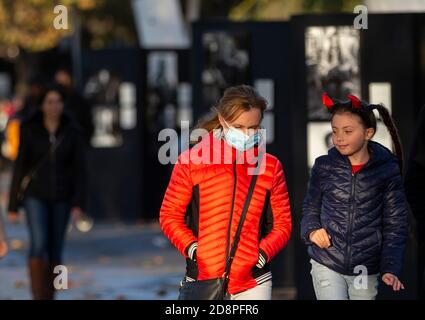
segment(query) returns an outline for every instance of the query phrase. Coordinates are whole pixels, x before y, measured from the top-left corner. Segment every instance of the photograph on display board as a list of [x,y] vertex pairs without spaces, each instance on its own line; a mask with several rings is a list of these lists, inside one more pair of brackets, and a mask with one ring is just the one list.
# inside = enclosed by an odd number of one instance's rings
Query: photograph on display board
[[203,54],[202,82],[203,92],[203,107],[208,109],[215,105],[223,93],[226,88],[236,85],[250,83],[249,64],[249,35],[245,33],[209,32],[204,34],[202,38]]
[[174,128],[176,124],[176,120],[175,116],[176,112],[176,98],[178,82],[178,60],[177,53],[172,51],[153,51],[148,54],[147,63],[147,85],[148,97],[146,109],[146,113],[147,121],[145,122],[150,132],[154,134],[165,128]]
[[92,112],[94,132],[91,138],[91,145],[96,148],[111,148],[121,146],[123,142],[122,134],[120,126],[119,111],[119,90],[122,82],[120,77],[110,70],[106,68],[104,68],[91,75],[84,87],[84,97],[93,105]]
[[323,122],[309,122],[307,126],[307,146],[308,154],[307,152],[308,162],[308,166],[310,170],[314,164],[316,158],[322,155],[326,155],[329,149],[333,147],[332,136],[332,128],[330,123],[322,121]]
[[305,36],[306,74],[307,84],[307,107],[309,120],[322,120],[329,119],[329,115],[323,107],[321,100],[321,96],[323,92],[327,92],[332,97],[338,99],[346,99],[347,94],[351,94],[360,97],[359,50],[359,31],[347,26],[313,26],[306,28]]

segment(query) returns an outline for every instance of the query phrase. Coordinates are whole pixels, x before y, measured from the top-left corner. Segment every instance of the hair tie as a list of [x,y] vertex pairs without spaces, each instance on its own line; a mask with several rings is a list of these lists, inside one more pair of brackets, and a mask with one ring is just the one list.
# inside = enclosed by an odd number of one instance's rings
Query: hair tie
[[366,106],[366,110],[368,111],[372,111],[378,108],[378,105],[374,104],[370,104]]

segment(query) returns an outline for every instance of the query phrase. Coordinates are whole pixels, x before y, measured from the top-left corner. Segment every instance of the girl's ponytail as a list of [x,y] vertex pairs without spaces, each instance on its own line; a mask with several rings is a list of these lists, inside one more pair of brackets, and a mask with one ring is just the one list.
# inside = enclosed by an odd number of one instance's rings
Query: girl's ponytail
[[372,108],[377,110],[379,113],[381,117],[391,136],[393,144],[394,151],[399,161],[399,163],[401,174],[403,170],[404,157],[401,141],[398,130],[391,115],[390,114],[387,108],[386,108],[382,105],[371,105]]

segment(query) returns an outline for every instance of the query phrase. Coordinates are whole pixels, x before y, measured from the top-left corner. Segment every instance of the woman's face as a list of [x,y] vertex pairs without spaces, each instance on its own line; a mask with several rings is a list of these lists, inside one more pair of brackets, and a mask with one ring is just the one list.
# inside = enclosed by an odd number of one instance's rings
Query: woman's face
[[258,108],[252,108],[248,111],[243,111],[237,118],[232,121],[225,121],[220,115],[219,118],[220,122],[223,128],[228,128],[228,125],[233,127],[241,131],[245,134],[250,136],[257,132],[260,127],[261,121],[261,110]]
[[64,107],[64,105],[61,97],[59,93],[55,91],[49,91],[46,95],[43,101],[42,106],[42,112],[43,112],[45,116],[53,118],[58,118],[62,115]]
[[373,136],[374,132],[374,128],[365,128],[361,121],[361,118],[357,115],[353,114],[349,112],[343,113],[338,113],[333,116],[332,121],[332,131],[333,129],[332,139],[333,143],[338,151],[343,155],[350,156],[360,151],[367,143]]

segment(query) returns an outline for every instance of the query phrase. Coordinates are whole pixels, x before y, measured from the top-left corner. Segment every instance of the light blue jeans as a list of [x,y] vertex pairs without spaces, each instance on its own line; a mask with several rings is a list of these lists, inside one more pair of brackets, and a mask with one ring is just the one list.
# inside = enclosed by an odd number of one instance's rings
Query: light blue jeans
[[317,300],[374,300],[378,292],[378,280],[379,276],[378,274],[370,275],[360,275],[348,276],[338,273],[319,263],[312,259],[310,261],[312,266],[311,273],[315,292]]

